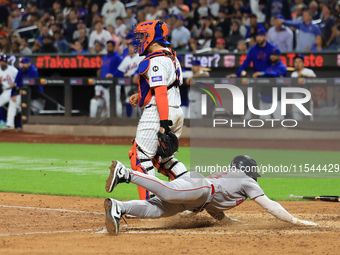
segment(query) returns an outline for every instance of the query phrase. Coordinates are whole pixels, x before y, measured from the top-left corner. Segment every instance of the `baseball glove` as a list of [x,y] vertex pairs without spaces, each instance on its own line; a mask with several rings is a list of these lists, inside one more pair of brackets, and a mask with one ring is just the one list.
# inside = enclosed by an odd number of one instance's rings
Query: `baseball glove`
[[157,154],[163,158],[169,157],[173,155],[174,153],[178,151],[178,139],[176,135],[171,131],[165,133],[159,132],[158,133],[158,140],[159,144],[157,150]]

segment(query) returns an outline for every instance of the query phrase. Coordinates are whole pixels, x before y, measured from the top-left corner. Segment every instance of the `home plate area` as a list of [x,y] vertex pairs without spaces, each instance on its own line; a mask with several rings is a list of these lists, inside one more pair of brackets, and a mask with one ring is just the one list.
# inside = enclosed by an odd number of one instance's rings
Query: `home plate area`
[[126,218],[127,224],[121,219],[120,235],[110,237],[105,228],[105,219],[103,205],[104,199],[8,193],[0,193],[0,211],[1,215],[0,236],[0,254],[77,254],[81,253],[94,254],[123,253],[137,252],[141,254],[166,254],[174,252],[188,254],[194,253],[252,254],[260,252],[261,254],[288,253],[306,253],[307,249],[311,249],[316,254],[335,254],[340,242],[338,237],[340,233],[340,209],[337,203],[310,201],[303,202],[295,201],[279,202],[296,217],[316,222],[320,225],[316,227],[301,227],[282,222],[276,219],[252,201],[247,201],[236,208],[226,212],[229,216],[238,220],[237,222],[227,218],[222,221],[217,221],[204,212],[197,214],[179,214],[170,218],[152,219]]

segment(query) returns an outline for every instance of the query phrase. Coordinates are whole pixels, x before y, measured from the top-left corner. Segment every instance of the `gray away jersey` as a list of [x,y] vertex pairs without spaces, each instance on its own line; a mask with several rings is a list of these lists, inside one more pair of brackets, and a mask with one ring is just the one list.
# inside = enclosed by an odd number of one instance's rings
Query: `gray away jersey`
[[215,192],[211,201],[206,207],[207,210],[215,211],[222,211],[231,209],[236,206],[240,204],[249,197],[251,200],[259,196],[264,195],[263,191],[256,181],[249,177],[243,172],[222,172],[210,175],[207,179],[214,185]]

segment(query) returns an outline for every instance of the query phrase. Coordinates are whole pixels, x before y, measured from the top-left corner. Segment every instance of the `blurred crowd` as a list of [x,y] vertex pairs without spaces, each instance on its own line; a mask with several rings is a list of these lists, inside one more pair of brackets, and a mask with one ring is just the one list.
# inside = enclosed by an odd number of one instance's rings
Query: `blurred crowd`
[[313,51],[338,50],[340,41],[340,0],[200,0],[163,0],[159,1],[151,0],[128,1],[108,0],[58,0],[54,1],[36,0],[0,0],[0,50],[8,55],[13,54],[22,54],[26,55],[40,53],[107,54],[106,41],[112,40],[116,42],[116,50],[122,55],[132,38],[133,25],[146,20],[159,19],[168,23],[171,30],[170,40],[172,47],[179,52],[217,52],[221,53],[234,52],[247,52],[250,47],[256,44],[255,38],[256,32],[260,28],[265,30],[269,41],[283,52],[292,51]]

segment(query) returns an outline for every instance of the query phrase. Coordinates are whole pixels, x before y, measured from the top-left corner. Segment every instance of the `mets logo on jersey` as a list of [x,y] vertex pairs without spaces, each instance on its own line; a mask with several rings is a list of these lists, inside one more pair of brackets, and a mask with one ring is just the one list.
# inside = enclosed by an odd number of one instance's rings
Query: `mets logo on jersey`
[[162,81],[162,76],[153,76],[152,78],[152,82],[157,82]]
[[10,75],[6,75],[2,80],[2,82],[6,82],[11,83],[12,81],[12,79]]
[[257,59],[259,59],[266,60],[266,56],[267,56],[265,52],[264,51],[260,51],[257,57]]

